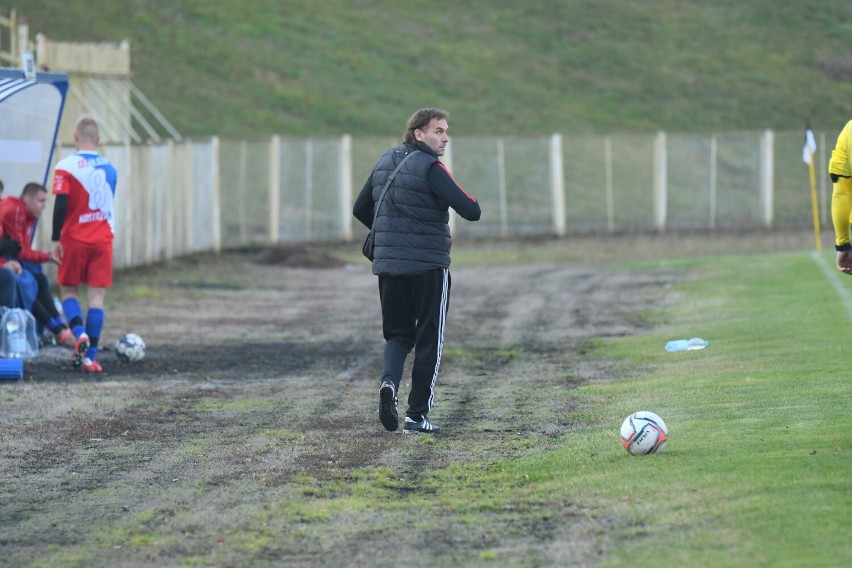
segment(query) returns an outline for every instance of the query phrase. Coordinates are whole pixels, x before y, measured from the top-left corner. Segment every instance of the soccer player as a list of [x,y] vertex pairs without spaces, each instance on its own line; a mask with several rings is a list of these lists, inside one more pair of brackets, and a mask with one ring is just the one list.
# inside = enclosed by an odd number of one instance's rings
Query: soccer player
[[[60,261],[57,278],[60,289],[65,316],[76,339],[71,364],[91,374],[104,371],[96,359],[98,344],[104,324],[104,302],[106,289],[112,286],[114,215],[113,201],[118,173],[112,164],[98,153],[99,131],[97,121],[85,114],[77,121],[74,136],[77,152],[59,162],[56,167],[53,188],[55,199],[52,234],[54,256]],[[79,297],[80,285],[87,285],[87,311],[84,323]]]
[[[403,432],[408,433],[436,433],[441,429],[426,417],[434,402],[434,389],[439,371],[450,289],[450,250],[452,241],[448,224],[450,207],[466,220],[477,221],[482,213],[476,199],[464,192],[438,157],[444,154],[448,141],[448,112],[439,109],[425,108],[415,112],[409,120],[402,145],[391,148],[380,157],[354,203],[353,215],[376,234],[372,271],[378,278],[384,337],[384,368],[379,391],[379,419],[386,430],[398,430],[397,394],[407,354],[414,348],[415,356]],[[388,182],[386,194],[380,198]]]
[[836,251],[836,264],[838,269],[846,274],[852,275],[852,244],[850,244],[850,225],[852,209],[852,119],[844,127],[839,135],[829,163],[829,173],[833,183],[833,188],[831,208],[833,224],[836,235],[835,245]]
[[30,273],[36,285],[36,295],[30,308],[37,321],[53,333],[57,342],[62,345],[71,346],[75,345],[75,338],[57,310],[50,292],[49,283],[40,266],[43,262],[54,262],[58,264],[58,260],[51,254],[32,249],[31,244],[34,234],[36,222],[45,208],[47,200],[47,191],[45,187],[35,182],[25,184],[20,197],[11,196],[0,201],[0,234],[7,236],[22,244],[21,248],[14,258],[20,263],[23,269]]

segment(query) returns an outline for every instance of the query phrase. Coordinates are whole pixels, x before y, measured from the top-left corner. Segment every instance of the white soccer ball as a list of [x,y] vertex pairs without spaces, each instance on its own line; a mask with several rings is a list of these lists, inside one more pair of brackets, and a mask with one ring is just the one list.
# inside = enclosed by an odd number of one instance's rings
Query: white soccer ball
[[119,358],[125,361],[132,362],[140,361],[145,355],[146,351],[146,347],[142,338],[138,335],[134,333],[128,333],[118,339],[115,345],[115,350]]
[[620,433],[623,447],[632,455],[643,455],[661,452],[667,443],[668,437],[667,427],[662,418],[653,412],[645,411],[637,411],[628,416],[621,425]]

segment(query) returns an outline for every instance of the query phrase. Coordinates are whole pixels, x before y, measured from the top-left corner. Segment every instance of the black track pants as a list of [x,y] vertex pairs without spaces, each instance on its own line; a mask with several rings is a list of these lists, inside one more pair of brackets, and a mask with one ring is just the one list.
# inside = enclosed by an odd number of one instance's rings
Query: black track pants
[[385,340],[383,378],[392,378],[398,390],[407,353],[414,347],[415,357],[412,372],[412,385],[408,400],[407,416],[419,421],[421,416],[426,416],[431,408],[434,400],[434,389],[438,376],[442,352],[445,322],[449,303],[451,277],[448,269],[437,269],[413,276],[379,277],[379,289],[383,321],[383,332]]

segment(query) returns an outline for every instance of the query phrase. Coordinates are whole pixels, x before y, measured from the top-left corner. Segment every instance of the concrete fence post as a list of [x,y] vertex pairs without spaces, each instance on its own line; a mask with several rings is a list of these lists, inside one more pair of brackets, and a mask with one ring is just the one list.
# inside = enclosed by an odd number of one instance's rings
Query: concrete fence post
[[774,153],[773,149],[774,143],[774,134],[772,130],[766,129],[761,139],[760,150],[760,200],[762,208],[762,220],[764,227],[769,228],[773,226],[774,194],[774,182],[773,169]]
[[714,133],[710,138],[709,177],[709,227],[714,230],[716,226],[717,202],[717,179],[718,157],[718,144],[717,137]]
[[659,131],[656,136],[654,144],[653,192],[654,198],[654,220],[655,228],[660,232],[665,232],[667,221],[667,162],[666,135],[664,131]]
[[[444,155],[441,157],[441,161],[452,174],[453,171],[453,155],[452,148],[453,150],[452,142],[447,144]],[[448,224],[450,229],[451,234],[454,234],[456,228],[458,215],[453,211],[451,209],[449,216]]]
[[183,178],[183,206],[182,227],[184,234],[183,248],[179,254],[188,254],[194,252],[195,235],[193,230],[194,224],[194,189],[196,181],[194,174],[194,159],[193,142],[187,141],[181,145],[181,151],[182,157],[181,161]]
[[220,141],[218,136],[213,136],[211,140],[210,150],[211,162],[211,196],[212,200],[211,223],[213,246],[214,251],[218,253],[222,251],[221,210],[221,192],[220,149]]
[[178,188],[178,191],[164,191],[164,210],[162,216],[164,220],[165,229],[163,242],[165,259],[169,260],[175,257],[175,203],[177,194],[181,187],[180,181],[177,175],[177,154],[175,143],[172,139],[167,139],[167,151],[166,162],[169,173],[167,183],[172,187]]
[[551,136],[549,158],[550,166],[550,181],[552,193],[553,205],[553,226],[555,235],[559,236],[563,236],[567,234],[566,221],[564,186],[564,177],[562,153],[562,138],[561,134],[555,133]]
[[280,136],[274,134],[271,138],[269,148],[269,181],[268,194],[269,216],[268,239],[271,245],[279,242],[280,206],[280,144],[281,146]]
[[503,138],[497,138],[497,165],[498,187],[498,193],[500,212],[500,219],[501,235],[504,237],[508,236],[508,216],[507,189],[505,165],[505,151]]
[[615,231],[615,218],[613,170],[612,136],[605,136],[604,141],[605,182],[606,209],[607,231],[611,233]]
[[339,192],[340,214],[340,236],[343,241],[348,242],[353,238],[352,216],[353,196],[353,174],[352,151],[352,140],[351,135],[346,134],[341,137],[339,159]]

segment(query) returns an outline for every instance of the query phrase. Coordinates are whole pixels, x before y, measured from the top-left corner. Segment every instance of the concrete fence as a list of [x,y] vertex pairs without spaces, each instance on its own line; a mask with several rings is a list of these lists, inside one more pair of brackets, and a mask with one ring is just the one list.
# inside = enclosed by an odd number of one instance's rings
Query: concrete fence
[[[450,223],[455,235],[465,237],[499,237],[704,230],[715,231],[811,227],[812,217],[808,171],[801,158],[804,133],[766,131],[707,134],[681,133],[582,135],[516,138],[453,138],[444,160],[462,187],[478,199],[484,212],[480,223]],[[261,140],[204,139],[141,145],[109,145],[101,150],[119,169],[116,205],[118,228],[115,244],[116,266],[136,266],[191,253],[254,244],[361,240],[367,231],[351,216],[351,206],[379,155],[397,141],[389,137],[355,138],[345,135],[331,138],[298,138],[275,136]],[[817,182],[821,223],[829,219],[830,184],[825,173],[828,153],[825,134],[817,133]],[[50,222],[42,222],[35,246],[47,247]],[[64,146],[55,153],[56,161],[74,151]],[[52,213],[50,205],[43,218],[47,221]]]

